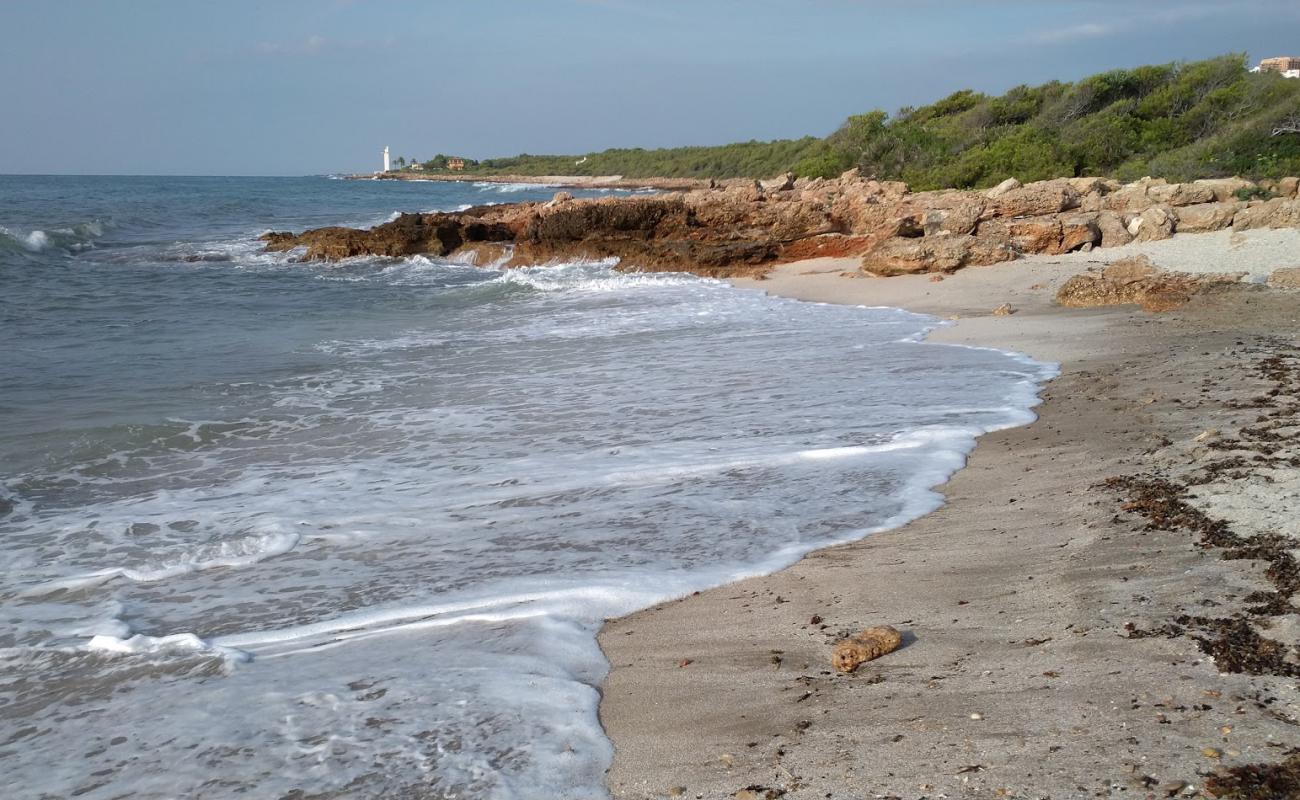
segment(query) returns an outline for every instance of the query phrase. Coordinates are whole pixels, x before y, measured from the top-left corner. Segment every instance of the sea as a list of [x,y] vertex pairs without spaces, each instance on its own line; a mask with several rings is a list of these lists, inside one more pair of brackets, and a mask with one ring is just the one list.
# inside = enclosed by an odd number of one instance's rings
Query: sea
[[1055,368],[1009,352],[924,342],[939,320],[897,309],[807,304],[684,274],[646,273],[606,260],[511,269],[422,256],[305,264],[298,253],[263,253],[259,233],[330,225],[375,226],[401,211],[453,210],[486,203],[549,199],[557,187],[297,178],[0,176],[0,766],[6,798],[601,798],[613,751],[596,715],[608,664],[595,640],[603,619],[791,564],[807,552],[900,525],[941,505],[935,488],[963,465],[979,434],[1031,421],[1038,390]]

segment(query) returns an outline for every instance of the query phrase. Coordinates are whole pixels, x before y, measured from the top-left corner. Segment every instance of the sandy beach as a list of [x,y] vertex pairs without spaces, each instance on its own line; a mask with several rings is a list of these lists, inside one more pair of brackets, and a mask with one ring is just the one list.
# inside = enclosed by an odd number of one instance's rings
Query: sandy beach
[[[853,277],[854,260],[820,259],[781,266],[765,280],[736,282],[741,286],[816,302],[898,306],[954,321],[932,333],[930,342],[1003,348],[1060,363],[1061,375],[1044,389],[1036,423],[984,436],[965,467],[940,489],[947,504],[906,527],[812,554],[788,570],[712,590],[609,622],[599,640],[613,667],[603,689],[602,720],[618,751],[607,784],[616,798],[1286,797],[1299,770],[1300,716],[1296,686],[1300,621],[1293,605],[1300,457],[1294,417],[1300,372],[1300,294],[1244,283],[1198,297],[1182,310],[1154,315],[1129,307],[1071,310],[1053,304],[1056,288],[1080,270],[1141,251],[1167,270],[1244,271],[1257,283],[1274,268],[1297,266],[1300,234],[1292,230],[1186,236],[1163,242],[967,269],[938,281],[924,275],[879,279]],[[880,623],[903,630],[904,647],[845,676],[830,670],[830,646],[841,636]],[[1006,302],[1016,310],[1010,317],[991,314]]]

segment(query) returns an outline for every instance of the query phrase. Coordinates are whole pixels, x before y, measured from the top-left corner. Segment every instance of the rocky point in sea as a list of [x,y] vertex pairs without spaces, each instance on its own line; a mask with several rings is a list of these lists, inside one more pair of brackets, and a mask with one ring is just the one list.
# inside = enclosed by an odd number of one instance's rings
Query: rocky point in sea
[[423,254],[514,266],[565,260],[619,258],[627,270],[686,271],[716,277],[754,275],[778,263],[822,256],[860,256],[862,274],[877,276],[949,272],[1039,254],[1060,254],[1169,238],[1176,234],[1300,226],[1299,178],[1290,178],[1259,184],[1236,177],[1176,183],[1150,178],[1127,184],[1104,178],[1067,178],[1024,184],[1012,178],[987,191],[948,190],[912,192],[906,184],[865,178],[854,169],[835,179],[781,177],[771,181],[730,180],[658,195],[577,199],[561,191],[551,201],[482,206],[451,213],[406,214],[371,229],[328,227],[299,233],[276,232],[263,235],[268,251],[284,251],[302,247],[307,260],[332,260],[365,255],[400,257]]

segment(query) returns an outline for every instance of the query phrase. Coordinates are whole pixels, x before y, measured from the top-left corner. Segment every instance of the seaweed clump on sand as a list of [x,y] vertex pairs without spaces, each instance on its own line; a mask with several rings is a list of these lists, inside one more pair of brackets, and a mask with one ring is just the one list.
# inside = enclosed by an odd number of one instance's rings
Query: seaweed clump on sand
[[1275,800],[1300,797],[1300,751],[1293,750],[1285,761],[1274,764],[1251,764],[1222,769],[1205,779],[1204,788],[1207,793],[1222,800]]

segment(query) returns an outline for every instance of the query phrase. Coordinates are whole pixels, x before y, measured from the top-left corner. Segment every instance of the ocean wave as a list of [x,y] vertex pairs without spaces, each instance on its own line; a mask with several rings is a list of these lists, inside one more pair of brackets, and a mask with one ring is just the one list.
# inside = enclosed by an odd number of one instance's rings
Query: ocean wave
[[250,565],[292,551],[301,540],[297,533],[269,533],[235,538],[200,545],[177,556],[131,567],[113,567],[51,580],[24,593],[31,597],[63,590],[74,590],[101,584],[120,577],[134,583],[154,583],[187,574],[217,568],[232,568]]
[[107,634],[94,635],[83,648],[87,651],[122,655],[166,655],[178,653],[187,654],[201,654],[219,656],[229,664],[251,661],[251,655],[233,648],[213,644],[191,633],[181,633],[158,637],[138,634],[125,638]]
[[534,190],[561,188],[563,184],[549,183],[506,183],[484,182],[474,182],[474,187],[486,192],[490,191],[503,194],[508,194]]
[[38,253],[50,250],[60,250],[70,253],[75,253],[93,247],[94,241],[104,235],[105,227],[101,221],[91,221],[72,226],[47,229],[34,229],[24,233],[0,226],[0,249],[21,250],[31,253]]

